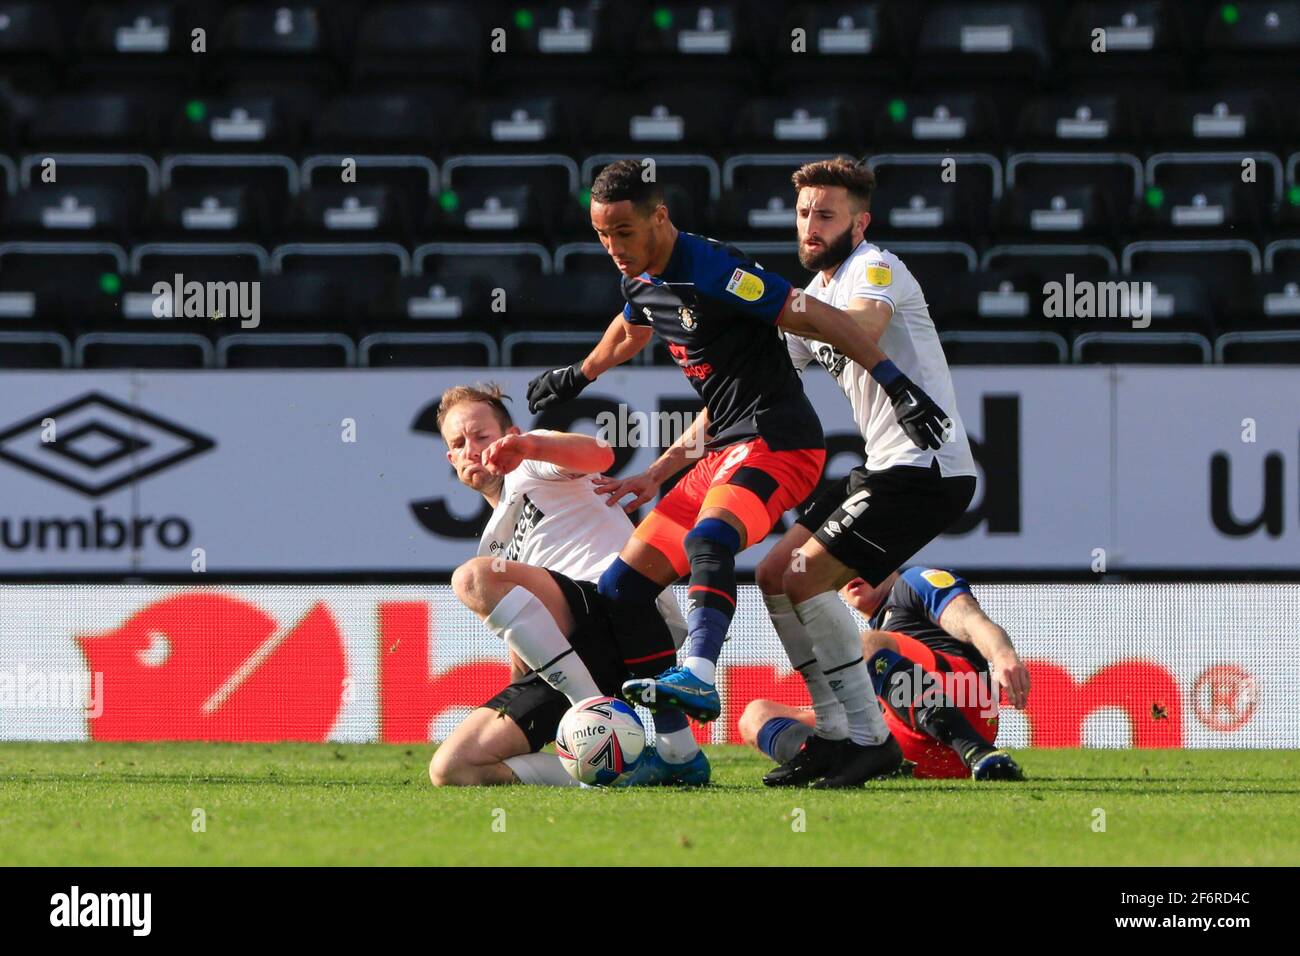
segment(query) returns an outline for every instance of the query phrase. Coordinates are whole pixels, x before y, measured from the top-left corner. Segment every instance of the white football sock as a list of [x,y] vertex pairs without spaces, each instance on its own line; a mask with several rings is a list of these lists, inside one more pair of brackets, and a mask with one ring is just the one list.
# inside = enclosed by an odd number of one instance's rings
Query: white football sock
[[816,721],[815,734],[828,739],[841,740],[848,737],[848,723],[844,708],[832,690],[823,673],[807,631],[799,619],[788,596],[784,594],[772,595],[763,594],[763,598],[773,625],[790,661],[802,678],[811,698]]
[[522,784],[539,786],[576,787],[580,784],[566,771],[558,756],[552,753],[542,753],[538,752],[506,758],[503,762],[514,774]]
[[543,603],[527,589],[517,585],[500,601],[485,620],[485,624],[496,634],[531,668],[558,691],[565,694],[572,703],[594,696],[599,696],[600,692],[589,671],[572,647]]
[[806,629],[824,674],[832,690],[844,708],[851,741],[861,745],[881,744],[889,735],[863,658],[860,636],[852,614],[835,591],[827,591],[794,606],[795,613]]
[[691,730],[687,727],[670,733],[657,733],[655,746],[660,757],[666,762],[672,764],[684,763],[694,758],[700,748]]
[[716,663],[706,658],[692,656],[686,658],[683,665],[702,681],[711,685],[715,683],[716,675]]

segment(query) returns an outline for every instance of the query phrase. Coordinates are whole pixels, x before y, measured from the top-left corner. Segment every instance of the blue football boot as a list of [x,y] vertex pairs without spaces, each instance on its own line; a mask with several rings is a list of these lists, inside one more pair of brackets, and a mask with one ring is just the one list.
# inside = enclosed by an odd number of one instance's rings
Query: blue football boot
[[702,723],[711,721],[719,717],[721,710],[720,696],[715,686],[701,680],[685,667],[674,666],[654,678],[639,678],[626,681],[622,686],[623,697],[630,703],[644,706],[654,713],[659,707],[672,707],[680,710],[688,716]]
[[711,774],[711,768],[708,760],[702,750],[685,763],[669,763],[660,756],[653,745],[647,745],[633,771],[624,775],[615,783],[614,787],[639,786],[700,786],[708,784]]

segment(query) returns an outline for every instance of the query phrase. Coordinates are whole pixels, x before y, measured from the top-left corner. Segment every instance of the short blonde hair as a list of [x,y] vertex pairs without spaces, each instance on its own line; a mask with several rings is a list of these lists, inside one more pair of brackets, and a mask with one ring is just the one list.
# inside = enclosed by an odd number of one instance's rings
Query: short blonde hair
[[471,385],[459,385],[446,389],[440,398],[436,416],[436,424],[440,435],[445,417],[455,406],[465,403],[479,403],[488,404],[504,432],[513,425],[512,418],[504,402],[510,399],[496,383],[488,382]]

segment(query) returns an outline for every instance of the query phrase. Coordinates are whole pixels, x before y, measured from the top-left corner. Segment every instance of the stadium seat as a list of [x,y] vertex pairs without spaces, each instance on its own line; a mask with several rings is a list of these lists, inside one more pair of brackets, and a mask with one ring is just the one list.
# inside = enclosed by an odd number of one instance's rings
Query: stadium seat
[[507,87],[525,85],[534,90],[540,85],[549,90],[566,87],[564,101],[574,102],[567,93],[618,82],[626,63],[622,50],[616,48],[610,22],[621,17],[623,9],[593,0],[542,0],[515,11],[514,18],[505,18],[506,39],[509,56],[489,57],[489,81],[495,86]]
[[977,272],[954,272],[943,281],[922,285],[932,318],[940,332],[957,331],[1013,331],[1018,332],[1060,330],[1060,325],[1044,318],[1042,309],[1043,289],[1038,277],[1029,272],[1000,269],[989,269]]
[[361,366],[394,368],[495,366],[499,364],[499,351],[496,341],[482,332],[461,331],[436,333],[375,333],[362,339],[359,345],[359,362]]
[[355,366],[356,346],[346,335],[324,333],[278,334],[259,332],[226,335],[217,342],[217,365],[221,368],[332,368]]
[[1270,334],[1300,328],[1300,240],[1278,240],[1268,245],[1264,251],[1263,272],[1252,276],[1244,286],[1245,300],[1242,309],[1226,317],[1225,327],[1233,332],[1266,332]]
[[[786,12],[779,29],[772,30],[773,85],[778,89],[808,93],[830,88],[843,89],[849,96],[856,87],[896,82],[903,73],[903,36],[893,5],[883,2],[857,2],[834,2],[802,3]],[[794,49],[795,29],[804,30],[802,49]]]
[[530,277],[522,283],[513,296],[508,296],[501,318],[513,328],[550,330],[565,329],[604,329],[615,314],[622,311],[624,300],[620,292],[617,274],[612,268],[605,274],[542,275]]
[[1125,281],[1151,284],[1151,306],[1153,329],[1208,331],[1218,324],[1219,318],[1208,290],[1205,277],[1186,273],[1138,272],[1127,273],[1124,277]]
[[1282,276],[1300,282],[1300,239],[1280,239],[1270,243],[1265,247],[1263,259],[1263,270],[1272,275]]
[[552,269],[551,257],[546,248],[536,243],[519,243],[465,242],[461,243],[430,243],[419,246],[413,253],[413,267],[415,274],[428,277],[433,283],[455,278],[478,281],[491,290],[500,289],[508,297],[518,292],[530,277],[550,273]]
[[1126,245],[1122,251],[1122,267],[1125,274],[1144,272],[1178,274],[1202,277],[1216,313],[1225,321],[1253,313],[1249,292],[1253,278],[1262,270],[1259,249],[1252,243],[1244,240],[1194,240],[1140,241]]
[[436,89],[423,93],[402,93],[342,94],[325,102],[311,121],[310,140],[315,148],[323,150],[345,150],[348,156],[358,152],[434,153],[446,141],[450,140],[455,132],[459,107],[455,95],[449,91]]
[[435,80],[440,88],[466,88],[480,80],[483,57],[488,53],[488,26],[479,20],[481,7],[453,2],[429,3],[379,3],[369,5],[362,15],[356,38],[356,55],[352,70],[354,80],[364,85],[417,78],[424,86]]
[[985,250],[980,261],[980,270],[998,269],[1032,275],[1040,285],[1050,282],[1065,282],[1071,274],[1077,279],[1099,280],[1118,273],[1118,261],[1108,247],[1095,244],[1061,244],[1042,242],[1037,244],[1010,244],[993,246]]
[[967,151],[995,148],[1001,142],[1002,124],[995,102],[985,94],[953,91],[933,94],[909,94],[886,99],[882,97],[872,102],[873,111],[863,116],[872,129],[872,142],[878,144],[878,149],[902,150],[918,152],[950,147]]
[[1113,240],[1128,229],[1142,191],[1142,167],[1137,158],[1127,153],[1020,153],[1007,158],[1006,201],[1001,231],[1006,234],[1039,236],[1054,239],[1077,237],[1091,237]]
[[[415,232],[405,240],[412,244],[417,236],[432,233],[437,219],[435,202],[439,196],[441,177],[437,166],[426,156],[393,154],[385,155],[310,155],[301,164],[301,182],[303,191],[310,192],[319,188],[332,190],[340,186],[350,187],[356,184],[382,188],[386,194],[404,207],[400,218]],[[345,182],[345,172],[355,164],[355,183]]]
[[1273,143],[1283,139],[1283,124],[1272,96],[1263,89],[1214,89],[1168,95],[1151,110],[1148,140],[1171,149],[1241,148]]
[[1211,4],[1203,28],[1204,59],[1200,69],[1204,76],[1240,78],[1255,81],[1270,75],[1293,88],[1296,63],[1300,61],[1300,4],[1290,0],[1238,0],[1231,4]]
[[[72,350],[66,338],[56,333],[40,332],[10,331],[0,327],[0,368],[12,370],[25,369],[55,369],[68,367],[71,363]],[[6,293],[0,290],[0,326],[6,325]]]
[[724,84],[739,84],[746,88],[756,87],[756,62],[752,51],[750,30],[746,29],[746,11],[741,3],[724,0],[701,6],[678,2],[643,6],[634,37],[629,82],[634,87],[658,86],[666,82],[687,83],[697,88],[706,85],[711,89]]
[[268,236],[280,236],[292,201],[299,191],[299,166],[288,157],[274,154],[178,154],[166,156],[161,165],[162,186],[165,192],[160,206],[162,227],[172,233],[221,233],[223,238],[265,242]]
[[[1142,84],[1166,88],[1185,79],[1188,72],[1188,25],[1183,13],[1186,4],[1173,0],[1088,0],[1070,4],[1061,33],[1061,66],[1065,75],[1075,82],[1107,80],[1117,85],[1139,78]],[[1104,53],[1100,52],[1100,42],[1104,42]]]
[[991,79],[1037,82],[1050,68],[1051,56],[1045,18],[1038,4],[1027,2],[995,2],[961,3],[934,3],[924,14],[913,66],[913,81],[920,87],[962,79]]
[[1202,335],[1191,332],[1087,332],[1076,337],[1072,345],[1072,361],[1077,364],[1164,364],[1177,365],[1210,363],[1212,354],[1211,343]]
[[119,245],[103,242],[14,242],[0,243],[0,297],[9,292],[10,309],[26,309],[39,325],[61,331],[81,328],[88,322],[111,318],[118,314],[123,279],[128,269],[128,255]]
[[828,96],[824,91],[819,95],[811,93],[752,99],[740,109],[736,119],[732,140],[736,148],[761,150],[820,149],[861,152],[864,127],[848,97]]
[[138,221],[143,211],[142,205],[129,202],[129,193],[109,186],[86,186],[38,183],[9,198],[0,217],[0,226],[10,238],[53,239],[103,238],[123,242],[138,232]]
[[584,233],[591,228],[585,216],[579,216],[577,199],[579,176],[577,164],[569,157],[558,154],[498,156],[473,155],[449,157],[442,165],[443,191],[440,198],[444,231],[466,237],[496,238],[506,241],[524,241],[573,233],[581,222]]
[[37,0],[33,2],[6,2],[0,5],[0,16],[4,17],[5,29],[0,32],[0,78],[7,79],[18,87],[36,92],[43,92],[53,88],[66,51],[54,7],[49,3]]
[[743,87],[711,87],[708,98],[701,98],[697,90],[676,84],[657,84],[649,87],[638,87],[631,91],[611,93],[602,97],[586,120],[583,136],[586,141],[608,149],[643,152],[670,149],[678,151],[699,151],[718,150],[728,145],[733,125],[732,121],[718,122],[721,117],[736,117],[744,101]]
[[382,184],[370,184],[366,179],[367,185],[344,184],[319,187],[299,194],[290,209],[285,231],[300,238],[361,240],[388,239],[407,242],[418,233],[431,231],[432,203],[427,195],[423,197],[423,204],[413,205],[401,193]]
[[194,97],[176,105],[171,118],[168,140],[174,148],[184,151],[225,151],[238,152],[256,149],[279,151],[296,149],[302,138],[302,121],[289,103],[269,94],[234,95]]
[[201,335],[180,333],[123,333],[91,332],[79,336],[74,345],[74,364],[76,368],[95,369],[144,368],[151,369],[195,369],[211,367],[214,363],[214,351],[211,342]]
[[334,21],[333,14],[345,12],[339,5],[297,3],[291,5],[236,4],[224,11],[217,28],[213,52],[216,65],[214,72],[221,78],[237,77],[245,82],[265,79],[279,81],[290,80],[296,84],[319,91],[335,89],[341,81],[334,59],[345,25]]
[[161,117],[170,113],[170,106],[165,95],[153,93],[104,92],[100,93],[61,93],[45,97],[27,123],[25,141],[31,148],[63,150],[132,150],[151,149],[157,144]]
[[1300,331],[1294,329],[1283,331],[1229,332],[1219,336],[1215,343],[1215,362],[1223,364],[1239,364],[1268,365],[1275,364],[1300,365]]
[[160,89],[183,89],[194,85],[200,71],[199,60],[190,54],[190,16],[177,5],[153,0],[129,0],[121,3],[97,3],[89,6],[76,26],[74,47],[77,54],[69,72],[70,84],[85,89],[109,88],[120,85],[150,85]]
[[600,338],[600,331],[594,330],[589,332],[557,331],[516,332],[505,336],[502,345],[502,360],[504,365],[518,367],[553,367],[571,364],[594,347]]
[[[921,285],[923,292],[938,288],[948,281],[951,276],[975,270],[978,262],[976,253],[969,244],[949,241],[922,242],[918,241],[891,241],[879,243],[901,259]],[[869,230],[867,237],[868,241],[876,242]]]
[[[1144,217],[1150,231],[1182,236],[1230,234],[1237,236],[1259,236],[1271,227],[1281,202],[1283,170],[1281,161],[1271,153],[1160,153],[1149,158],[1146,165],[1147,189]],[[1243,181],[1247,174],[1253,178]]]
[[506,150],[550,148],[572,154],[578,152],[580,139],[577,119],[571,105],[574,101],[568,90],[563,97],[552,92],[540,93],[534,91],[486,98],[476,98],[467,105],[452,136],[456,145],[472,149],[492,148]]
[[939,334],[947,361],[952,365],[1046,365],[1065,363],[1068,353],[1066,342],[1059,334],[1051,332],[981,331],[953,331]]
[[397,302],[391,285],[411,272],[410,258],[404,248],[392,243],[294,243],[276,247],[271,253],[271,273],[263,282],[262,309],[267,321],[277,327],[319,328],[346,332],[373,318],[394,319]]
[[[996,206],[1002,195],[1002,169],[997,159],[990,155],[961,153],[937,154],[887,154],[872,156],[867,163],[876,175],[877,184],[872,203],[872,232],[884,236],[929,238],[940,236],[976,240],[990,232]],[[946,178],[945,170],[950,170],[953,178]]]
[[559,245],[555,251],[555,271],[580,275],[605,275],[616,281],[617,273],[608,253],[598,242],[574,242]]
[[1118,150],[1131,151],[1138,144],[1141,127],[1138,110],[1130,97],[1120,93],[1062,93],[1054,95],[1036,97],[1027,102],[1019,116],[1014,135],[1016,144],[1023,149],[1070,151],[1097,148],[1112,152]]

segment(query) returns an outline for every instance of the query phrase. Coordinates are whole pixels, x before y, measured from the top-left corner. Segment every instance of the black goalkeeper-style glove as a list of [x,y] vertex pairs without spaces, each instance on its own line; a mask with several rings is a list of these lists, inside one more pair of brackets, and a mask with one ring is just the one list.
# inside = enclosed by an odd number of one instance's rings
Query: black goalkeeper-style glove
[[550,370],[538,376],[529,383],[526,393],[530,412],[535,414],[547,408],[570,400],[578,396],[592,381],[583,374],[579,365]]
[[929,396],[897,368],[892,361],[885,360],[878,363],[870,370],[872,375],[882,387],[891,400],[896,418],[910,440],[919,448],[936,450],[940,448],[947,432],[951,425],[951,421]]

